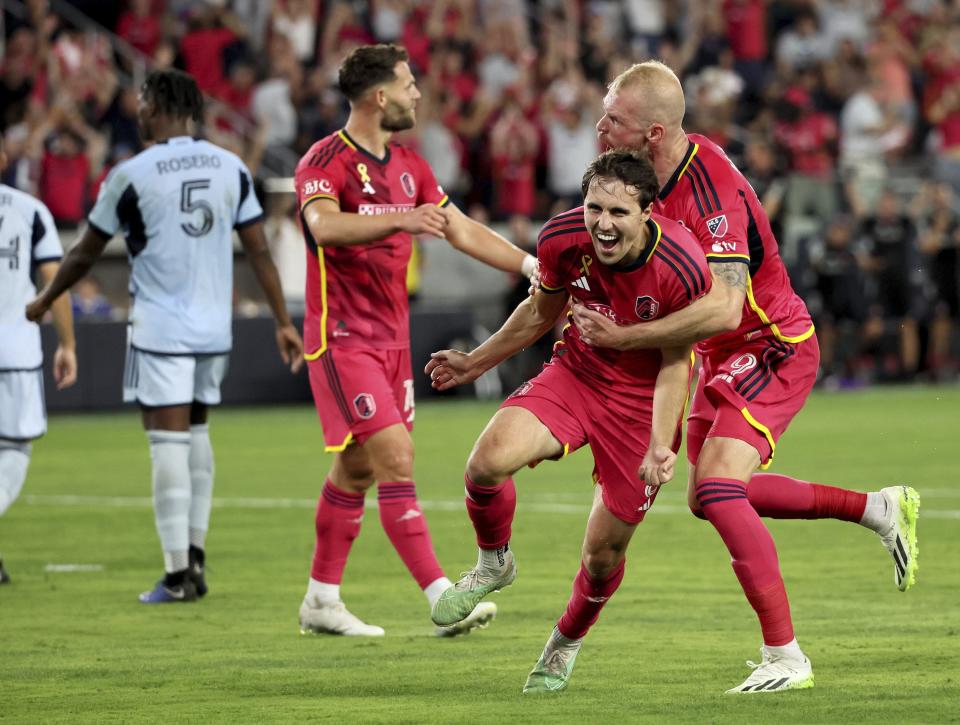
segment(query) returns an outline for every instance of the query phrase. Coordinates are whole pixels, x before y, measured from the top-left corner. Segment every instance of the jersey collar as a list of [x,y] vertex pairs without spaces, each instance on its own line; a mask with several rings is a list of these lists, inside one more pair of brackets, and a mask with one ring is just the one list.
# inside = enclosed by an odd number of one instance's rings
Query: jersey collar
[[664,201],[679,181],[699,149],[699,145],[691,141],[688,141],[688,147],[683,158],[670,178],[660,191],[658,198],[660,201]]
[[634,271],[643,266],[651,257],[654,253],[662,236],[662,230],[658,223],[650,217],[645,223],[650,233],[650,240],[647,246],[633,263],[625,267],[614,266],[610,267],[613,271],[626,273]]
[[382,158],[375,155],[357,143],[348,133],[345,128],[339,131],[339,135],[344,142],[352,149],[361,153],[380,164],[385,165],[389,162],[391,155],[391,150],[388,142],[385,153]]
[[179,136],[175,137],[172,137],[155,142],[158,144],[180,145],[193,142],[197,140],[197,138],[189,136]]

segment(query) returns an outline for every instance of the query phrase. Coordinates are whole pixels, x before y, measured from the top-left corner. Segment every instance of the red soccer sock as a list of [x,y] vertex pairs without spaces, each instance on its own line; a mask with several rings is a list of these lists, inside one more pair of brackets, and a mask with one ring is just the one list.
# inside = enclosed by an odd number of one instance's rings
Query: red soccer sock
[[859,492],[797,480],[780,474],[770,473],[758,473],[753,475],[747,488],[749,502],[760,516],[785,519],[815,519],[832,518],[846,521],[859,522],[863,515],[868,495]]
[[419,586],[423,589],[444,575],[434,551],[427,523],[416,498],[415,485],[411,480],[402,482],[387,482],[378,484],[378,503],[381,523],[389,539]]
[[582,562],[573,585],[573,592],[563,615],[556,625],[562,635],[570,639],[578,639],[584,637],[597,619],[606,602],[617,590],[624,576],[625,560],[623,560],[617,569],[603,579],[593,579]]
[[762,629],[764,643],[769,646],[783,646],[794,638],[789,607],[773,539],[748,500],[745,483],[734,479],[711,478],[698,484],[696,490],[698,502],[706,517],[719,533],[732,557],[732,566],[746,596],[757,615]]
[[475,529],[478,546],[482,549],[497,549],[506,545],[510,539],[512,522],[516,506],[516,490],[512,478],[505,479],[498,487],[481,487],[473,483],[469,476],[465,474],[466,507]]
[[336,488],[331,481],[327,479],[318,502],[315,521],[316,525],[316,543],[311,572],[311,579],[328,584],[340,584],[348,556],[353,542],[359,533],[364,511],[364,494],[349,493]]

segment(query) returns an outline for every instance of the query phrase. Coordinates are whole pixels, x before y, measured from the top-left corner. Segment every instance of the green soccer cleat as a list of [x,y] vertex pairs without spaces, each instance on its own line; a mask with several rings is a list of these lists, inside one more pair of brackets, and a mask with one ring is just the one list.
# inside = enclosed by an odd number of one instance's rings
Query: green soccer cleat
[[498,575],[491,574],[485,569],[477,567],[465,573],[460,580],[442,593],[431,609],[431,620],[440,627],[448,627],[462,621],[472,613],[483,598],[492,592],[499,591],[511,584],[516,577],[517,567],[511,552],[508,552],[509,559],[502,574]]
[[435,635],[439,637],[453,637],[466,635],[476,629],[485,629],[495,619],[497,612],[497,605],[492,602],[480,602],[467,617],[452,625],[435,628]]
[[888,527],[878,533],[884,546],[893,558],[894,564],[894,583],[900,591],[905,592],[915,583],[918,569],[918,559],[919,549],[916,529],[919,514],[920,498],[916,490],[907,486],[893,486],[882,489],[879,493],[886,499],[889,522]]
[[555,626],[543,651],[534,668],[529,675],[523,689],[523,694],[543,694],[563,691],[568,685],[575,661],[583,642],[582,638],[573,640],[564,637]]

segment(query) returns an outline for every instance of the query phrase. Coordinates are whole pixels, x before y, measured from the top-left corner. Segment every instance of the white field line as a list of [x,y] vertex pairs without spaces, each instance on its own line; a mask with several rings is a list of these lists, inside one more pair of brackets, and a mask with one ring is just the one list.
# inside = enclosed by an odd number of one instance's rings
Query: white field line
[[58,564],[48,563],[43,570],[47,572],[64,573],[87,572],[98,572],[103,571],[105,567],[100,564]]
[[[152,508],[151,497],[117,496],[39,495],[26,494],[19,498],[28,505],[121,508]],[[315,509],[317,499],[240,497],[218,497],[213,499],[213,507],[218,508],[247,509]],[[589,513],[590,507],[585,505],[550,502],[528,502],[518,504],[519,509],[537,513],[570,514],[584,516]],[[423,510],[462,511],[466,508],[463,500],[422,500],[418,501]],[[690,515],[686,505],[654,504],[649,513],[676,514]],[[923,509],[922,518],[960,519],[960,510],[937,510]],[[370,497],[365,502],[366,508],[377,509],[377,502]]]

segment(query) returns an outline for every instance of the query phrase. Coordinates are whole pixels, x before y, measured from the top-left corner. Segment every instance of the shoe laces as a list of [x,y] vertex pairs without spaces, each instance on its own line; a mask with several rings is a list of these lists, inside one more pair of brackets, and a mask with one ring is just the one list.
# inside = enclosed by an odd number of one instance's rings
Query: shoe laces
[[792,667],[783,655],[773,654],[764,650],[762,653],[762,658],[759,663],[748,660],[746,662],[747,666],[753,670],[756,675],[761,669],[767,674],[792,675],[797,672],[796,668]]
[[480,567],[475,568],[460,573],[460,579],[455,583],[454,588],[458,591],[471,591],[487,581],[488,577],[484,576]]
[[570,660],[575,656],[579,649],[579,643],[567,645],[554,644],[551,651],[543,657],[543,669],[549,674],[556,676],[565,676],[569,668]]

